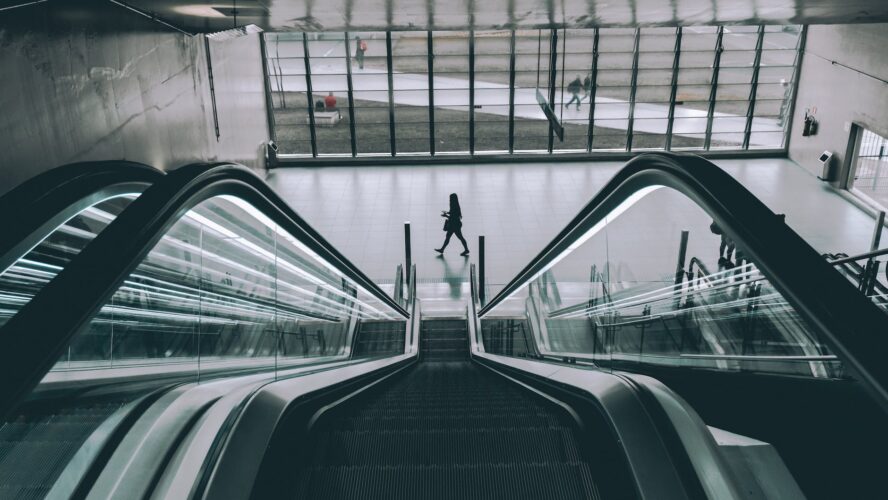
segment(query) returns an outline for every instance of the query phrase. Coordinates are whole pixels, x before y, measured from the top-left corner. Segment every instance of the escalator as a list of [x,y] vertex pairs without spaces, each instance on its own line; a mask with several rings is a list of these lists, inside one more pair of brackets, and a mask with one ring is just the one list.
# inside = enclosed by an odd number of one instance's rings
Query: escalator
[[[564,409],[469,360],[468,330],[465,320],[424,320],[420,356],[423,361],[386,387],[335,410],[318,423],[304,456],[306,461],[290,494],[279,497],[328,499],[351,498],[601,498],[597,485],[604,477],[606,457],[592,445],[583,446],[577,424]],[[600,467],[589,465],[594,460]]]
[[[630,162],[519,275],[479,308],[480,331],[493,330],[506,319],[527,324],[530,328],[482,349],[496,355],[523,356],[511,349],[495,349],[500,345],[518,345],[529,337],[539,348],[534,357],[545,361],[655,377],[690,403],[708,424],[773,444],[808,498],[870,498],[881,488],[878,477],[888,464],[881,455],[888,444],[884,423],[887,406],[884,356],[888,353],[887,325],[878,286],[866,272],[880,252],[829,262],[797,236],[785,222],[715,166],[695,157],[643,155]],[[737,246],[737,262],[726,262],[712,223],[716,222]],[[832,266],[867,260],[846,278]]]
[[[0,429],[0,475],[4,496],[15,498],[708,498],[717,499],[858,496],[873,484],[822,489],[815,475],[831,468],[848,448],[827,447],[814,465],[799,458],[798,447],[813,441],[781,439],[793,424],[809,433],[817,427],[827,443],[860,440],[862,435],[826,423],[844,408],[817,411],[818,398],[864,408],[860,428],[869,430],[884,417],[888,339],[878,335],[888,318],[735,181],[704,159],[678,155],[643,155],[630,162],[517,277],[480,302],[474,268],[470,270],[471,297],[452,318],[424,312],[414,268],[387,293],[337,251],[253,173],[232,165],[190,165],[149,182],[114,213],[62,258],[59,245],[40,253],[57,266],[26,293],[8,294],[0,337],[0,406],[6,422]],[[685,255],[703,255],[711,241],[681,249],[677,267],[672,238],[685,228],[633,210],[672,191],[685,198],[668,200],[695,236],[715,218],[755,265],[755,272],[689,277]],[[794,411],[785,404],[772,411],[776,387],[792,390],[805,386],[806,406]],[[753,426],[718,410],[733,403]],[[644,243],[650,254],[631,263],[632,249]],[[42,472],[17,470],[39,462],[51,464]],[[814,278],[831,296],[802,284]],[[863,464],[865,472],[879,468],[878,460]],[[757,403],[758,391],[772,399]]]
[[[164,174],[159,170],[132,162],[112,161],[73,164],[58,168],[31,179],[0,198],[0,212],[9,215],[4,222],[5,235],[0,242],[0,326],[4,323],[45,286],[119,215],[136,198]],[[94,431],[129,403],[145,394],[144,387],[125,393],[110,391],[100,394],[91,394],[81,391],[76,398],[47,396],[54,391],[47,385],[43,394],[8,417],[0,427],[0,498],[44,498],[68,462]]]
[[[386,332],[383,355],[404,345],[404,310],[387,304],[384,294],[325,247],[314,251],[317,236],[285,215],[276,223],[241,199],[219,194],[220,185],[231,184],[265,186],[255,175],[229,166],[196,166],[191,173],[235,171],[212,184],[211,200],[203,204],[179,187],[168,187],[192,176],[166,176],[150,167],[122,162],[68,165],[39,176],[0,199],[0,206],[26,210],[8,229],[24,242],[1,247],[6,266],[0,274],[0,322],[4,344],[4,421],[0,423],[0,498],[58,498],[119,495],[105,470],[116,469],[111,478],[130,470],[127,450],[140,449],[140,455],[166,465],[169,440],[176,442],[229,393],[245,395],[270,381],[312,373],[349,364],[348,348],[365,318],[369,322],[360,338],[375,340],[374,328]],[[97,270],[108,271],[128,240],[105,232],[148,225],[117,220],[148,199],[165,205],[175,200],[193,205],[161,222],[152,243],[133,248],[139,257],[122,261],[112,284],[96,284]],[[78,325],[59,319],[64,314],[82,315],[85,311],[72,303],[88,296],[93,308]],[[65,297],[48,313],[34,303],[55,290]],[[89,276],[65,291],[58,285],[79,268]],[[24,326],[31,310],[31,321],[49,321],[50,326]],[[102,244],[107,246],[90,265],[89,253]],[[156,205],[141,213],[151,216],[159,211]],[[149,442],[157,446],[156,455],[144,448]],[[124,487],[135,492],[139,486],[131,482]]]

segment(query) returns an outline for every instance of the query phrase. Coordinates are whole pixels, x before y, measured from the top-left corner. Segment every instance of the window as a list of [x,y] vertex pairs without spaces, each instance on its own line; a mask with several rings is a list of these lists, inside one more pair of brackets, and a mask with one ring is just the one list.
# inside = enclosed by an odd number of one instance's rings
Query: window
[[[783,149],[790,115],[803,30],[800,26],[696,26],[679,28],[665,27],[578,29],[522,29],[518,30],[315,33],[265,33],[270,109],[281,156],[403,156],[513,154],[556,152],[593,152],[661,150],[710,150]],[[539,102],[548,103],[565,130],[563,141],[552,137],[550,124]],[[322,109],[322,103],[332,91],[336,110]]]
[[884,210],[888,205],[888,139],[868,130],[855,126],[856,133],[855,137],[858,142],[856,147],[848,183],[848,188],[869,202],[877,206],[880,210]]

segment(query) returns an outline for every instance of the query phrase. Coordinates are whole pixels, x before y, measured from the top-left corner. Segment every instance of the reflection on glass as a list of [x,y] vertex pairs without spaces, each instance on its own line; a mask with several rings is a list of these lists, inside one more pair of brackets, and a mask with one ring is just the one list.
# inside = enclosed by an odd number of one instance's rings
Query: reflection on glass
[[84,331],[75,337],[54,370],[109,368],[125,368],[162,373],[185,371],[213,372],[281,368],[308,358],[327,358],[346,355],[351,326],[365,320],[404,325],[402,318],[252,206],[237,197],[219,196],[200,203],[173,225],[132,272]]
[[99,202],[75,215],[51,233],[25,255],[7,269],[0,271],[0,327],[26,304],[78,254],[133,200],[139,195],[135,194],[123,194]]
[[[812,377],[842,377],[842,365],[756,266],[704,211],[681,193],[655,185],[635,193],[584,234],[529,283],[485,316],[493,348],[500,349],[503,343],[520,344],[524,338],[534,339],[541,354],[582,358],[613,368],[638,363],[723,370],[780,373]],[[506,342],[496,336],[496,329],[505,319],[523,322],[528,333]],[[657,207],[670,206],[668,214]],[[522,355],[514,350],[505,354]]]

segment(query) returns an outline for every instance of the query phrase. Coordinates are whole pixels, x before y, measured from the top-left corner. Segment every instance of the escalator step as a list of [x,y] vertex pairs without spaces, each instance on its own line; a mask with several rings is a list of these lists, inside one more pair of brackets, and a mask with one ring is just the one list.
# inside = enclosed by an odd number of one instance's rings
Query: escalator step
[[537,412],[521,413],[511,412],[501,412],[470,415],[443,413],[435,415],[412,412],[408,415],[401,411],[396,410],[383,412],[364,413],[359,417],[351,417],[337,421],[337,428],[345,430],[362,431],[373,431],[396,430],[412,431],[430,428],[458,428],[462,427],[482,430],[502,428],[511,426],[538,427],[555,426],[559,424],[556,418],[550,414]]
[[475,429],[467,428],[445,429],[366,431],[336,431],[325,433],[319,436],[313,463],[331,465],[435,465],[458,464],[570,462],[580,461],[573,433],[569,428],[522,428],[508,427],[496,429]]
[[351,466],[311,468],[303,471],[299,498],[326,499],[505,499],[536,499],[549,498],[572,499],[596,499],[600,498],[592,480],[588,465],[581,463],[541,463],[537,464],[507,464],[440,466]]
[[376,393],[368,393],[331,412],[319,422],[311,436],[306,466],[297,474],[296,498],[329,499],[410,499],[465,498],[508,499],[538,498],[599,499],[592,472],[579,450],[576,423],[563,412],[494,373],[469,362],[469,341],[466,320],[425,320],[420,335],[421,363]]

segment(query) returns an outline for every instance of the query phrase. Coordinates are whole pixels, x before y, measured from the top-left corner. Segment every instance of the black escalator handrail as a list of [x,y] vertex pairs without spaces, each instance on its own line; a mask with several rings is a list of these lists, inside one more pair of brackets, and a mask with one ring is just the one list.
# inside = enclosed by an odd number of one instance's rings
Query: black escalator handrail
[[134,190],[141,191],[163,176],[163,172],[147,165],[125,161],[103,161],[68,164],[49,170],[26,181],[0,197],[0,213],[4,214],[3,238],[0,238],[0,272],[6,269],[30,250],[60,225],[82,210],[106,198]]
[[408,313],[314,230],[261,179],[244,167],[228,164],[195,164],[178,169],[153,185],[131,204],[53,280],[0,329],[0,395],[0,416],[4,415],[39,382],[40,378],[52,367],[72,337],[88,324],[124,280],[174,223],[190,209],[202,201],[220,195],[233,195],[247,201],[333,266],[406,319]]
[[640,155],[629,161],[542,251],[479,312],[481,317],[525,285],[617,206],[640,189],[653,186],[667,186],[684,194],[704,209],[743,250],[813,329],[863,381],[883,407],[888,408],[888,350],[888,317],[863,295],[829,263],[739,182],[714,164],[695,155],[666,153]]

